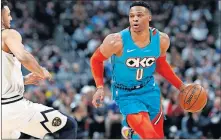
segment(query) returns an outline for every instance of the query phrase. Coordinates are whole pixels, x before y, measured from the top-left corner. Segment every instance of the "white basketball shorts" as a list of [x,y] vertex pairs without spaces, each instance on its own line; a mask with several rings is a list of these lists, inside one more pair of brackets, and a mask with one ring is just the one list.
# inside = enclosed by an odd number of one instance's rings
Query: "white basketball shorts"
[[2,138],[5,139],[18,139],[20,136],[20,132],[42,139],[48,133],[53,133],[59,130],[64,127],[67,121],[67,117],[58,111],[53,109],[53,108],[45,106],[41,104],[31,102],[25,99],[23,99],[16,102],[11,103],[2,105]]

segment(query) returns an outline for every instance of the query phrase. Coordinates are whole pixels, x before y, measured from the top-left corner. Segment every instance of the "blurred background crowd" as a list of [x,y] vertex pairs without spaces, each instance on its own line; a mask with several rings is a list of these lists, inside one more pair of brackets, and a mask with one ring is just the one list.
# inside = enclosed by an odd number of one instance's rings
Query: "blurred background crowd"
[[[121,138],[121,123],[122,117],[117,106],[111,97],[110,85],[111,79],[111,64],[109,60],[105,64],[105,97],[103,106],[98,109],[93,108],[91,102],[93,94],[96,90],[90,69],[89,59],[97,47],[101,44],[104,37],[110,33],[118,32],[127,27],[128,27],[128,12],[131,1],[87,1],[81,0],[77,1],[71,0],[11,0],[10,6],[13,19],[12,27],[17,29],[22,35],[25,48],[35,56],[42,66],[46,67],[53,74],[53,80],[49,82],[45,81],[41,82],[39,86],[26,86],[25,97],[30,100],[53,107],[68,115],[75,117],[78,123],[78,138]],[[178,91],[174,88],[158,74],[154,76],[161,88],[163,107],[166,120],[164,129],[166,138],[220,138],[221,126],[221,88],[220,78],[221,72],[220,56],[221,52],[220,41],[220,12],[221,4],[214,0],[206,1],[199,0],[193,1],[179,0],[165,2],[161,1],[148,1],[152,9],[152,19],[151,26],[156,28],[169,35],[171,42],[167,57],[174,70],[185,83],[199,83],[208,91],[208,102],[205,108],[200,113],[189,113],[185,112],[179,107],[178,100]],[[28,73],[24,68],[23,70],[24,75]]]

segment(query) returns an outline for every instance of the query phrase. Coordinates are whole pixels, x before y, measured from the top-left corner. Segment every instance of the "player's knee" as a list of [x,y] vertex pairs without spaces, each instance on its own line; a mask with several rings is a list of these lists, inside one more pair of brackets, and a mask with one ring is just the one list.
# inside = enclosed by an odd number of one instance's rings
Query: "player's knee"
[[[144,112],[141,112],[137,114],[131,114],[127,115],[127,121],[130,127],[136,131],[139,131],[143,133],[142,137],[145,138],[160,138],[153,127],[151,121],[150,121],[148,113]],[[138,134],[140,135],[139,132]],[[149,133],[146,133],[147,132]]]
[[73,133],[77,134],[77,128],[78,126],[76,120],[74,118],[67,116],[67,121],[65,127],[64,125],[64,129],[68,130],[72,130],[73,132]]
[[59,138],[64,139],[75,139],[77,136],[77,123],[74,118],[67,116],[67,121],[64,127],[57,132],[55,133],[59,135]]
[[127,121],[129,125],[133,125],[134,127],[138,127],[142,124],[144,117],[142,113],[138,113],[136,114],[131,114],[127,115]]

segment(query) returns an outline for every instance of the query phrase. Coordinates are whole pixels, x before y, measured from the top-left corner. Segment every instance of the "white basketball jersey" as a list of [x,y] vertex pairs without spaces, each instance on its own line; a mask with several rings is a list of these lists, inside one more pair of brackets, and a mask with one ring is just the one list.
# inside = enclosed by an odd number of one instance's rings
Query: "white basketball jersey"
[[7,53],[2,50],[2,98],[2,103],[7,100],[7,102],[11,100],[15,100],[21,98],[23,95],[24,91],[24,87],[23,76],[21,70],[21,64],[16,57],[15,57],[11,54]]

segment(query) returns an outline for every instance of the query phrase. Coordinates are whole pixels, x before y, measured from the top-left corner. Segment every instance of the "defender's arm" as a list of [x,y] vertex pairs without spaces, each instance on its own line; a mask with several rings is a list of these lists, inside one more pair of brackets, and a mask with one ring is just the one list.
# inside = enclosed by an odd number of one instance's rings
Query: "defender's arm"
[[21,63],[25,68],[39,76],[43,78],[45,78],[44,76],[44,72],[42,68],[31,54],[25,50],[23,44],[22,45],[22,40],[21,36],[16,30],[10,29],[9,31],[9,35],[6,37],[4,41],[7,46],[9,49]]

